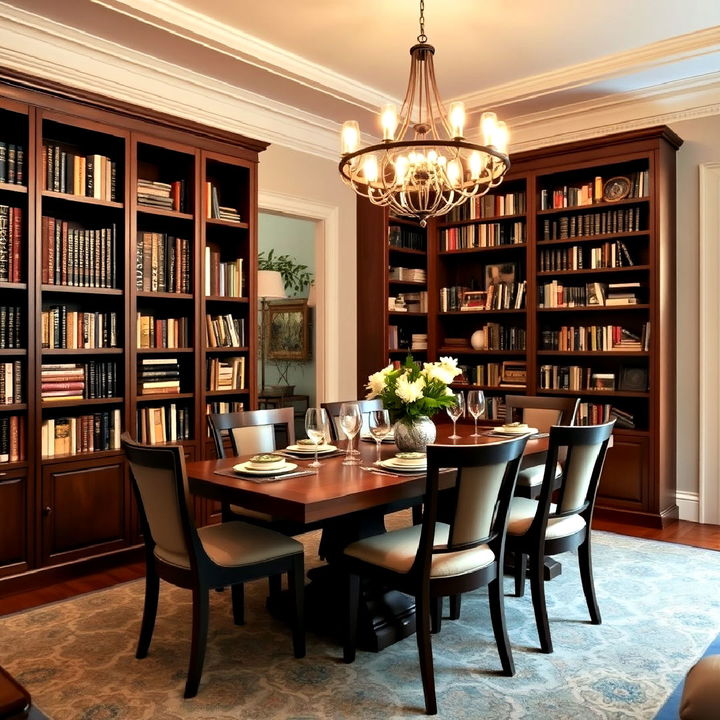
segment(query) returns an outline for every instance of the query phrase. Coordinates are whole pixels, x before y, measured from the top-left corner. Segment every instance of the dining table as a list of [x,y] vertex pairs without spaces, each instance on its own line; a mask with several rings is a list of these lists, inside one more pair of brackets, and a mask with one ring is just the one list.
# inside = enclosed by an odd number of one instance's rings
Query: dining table
[[[311,457],[287,457],[287,461],[299,466],[292,472],[270,478],[243,476],[232,469],[249,457],[237,457],[189,462],[186,469],[191,493],[227,504],[233,504],[295,523],[323,525],[319,551],[326,564],[308,571],[310,582],[306,589],[306,604],[309,626],[327,625],[329,632],[340,635],[345,604],[344,579],[336,561],[350,542],[385,531],[385,516],[389,513],[421,503],[426,484],[425,471],[397,472],[376,465],[376,443],[362,438],[356,444],[360,452],[357,465],[344,465],[345,453],[339,452],[320,458],[320,467],[310,468]],[[377,651],[415,631],[414,599],[400,593],[382,588],[365,588],[359,621],[359,646]],[[450,425],[438,425],[436,443],[446,445],[474,445],[501,442],[506,439],[487,430],[472,438],[472,427],[462,427],[465,431],[460,439],[447,439],[452,430]],[[524,456],[544,456],[548,448],[548,436],[544,434],[529,436]],[[451,488],[455,481],[455,470],[441,472],[441,489]],[[392,458],[398,451],[394,443],[382,443],[380,450],[382,459]]]

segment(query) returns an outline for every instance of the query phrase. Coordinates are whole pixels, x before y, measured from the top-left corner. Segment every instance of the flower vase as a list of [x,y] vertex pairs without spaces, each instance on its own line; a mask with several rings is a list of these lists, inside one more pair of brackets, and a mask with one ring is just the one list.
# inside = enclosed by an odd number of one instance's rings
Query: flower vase
[[421,416],[414,419],[404,418],[397,421],[394,426],[394,438],[396,446],[400,451],[407,452],[426,452],[427,445],[433,443],[436,438],[436,427],[432,420],[427,416]]

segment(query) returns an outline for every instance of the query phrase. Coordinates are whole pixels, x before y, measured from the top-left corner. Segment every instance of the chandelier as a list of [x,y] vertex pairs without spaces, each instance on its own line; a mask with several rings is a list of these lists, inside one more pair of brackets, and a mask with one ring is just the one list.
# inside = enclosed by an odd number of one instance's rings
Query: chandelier
[[406,94],[398,116],[396,105],[386,105],[381,110],[380,119],[383,135],[383,142],[361,148],[359,127],[357,121],[345,121],[341,133],[342,155],[339,170],[344,181],[359,195],[380,206],[388,206],[395,215],[416,218],[424,228],[428,218],[445,214],[475,196],[481,196],[500,184],[511,164],[507,154],[508,132],[505,122],[498,122],[495,113],[486,112],[481,115],[480,128],[484,145],[475,144],[464,139],[465,111],[463,102],[452,102],[447,113],[440,98],[433,65],[434,47],[428,43],[424,30],[424,1],[420,0],[419,34],[417,43],[410,48],[411,60],[410,74]]

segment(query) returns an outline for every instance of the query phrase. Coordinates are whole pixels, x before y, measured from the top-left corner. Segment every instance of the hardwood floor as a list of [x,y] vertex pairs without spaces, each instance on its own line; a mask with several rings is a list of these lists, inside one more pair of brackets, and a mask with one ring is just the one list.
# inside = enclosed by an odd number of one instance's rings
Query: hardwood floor
[[[61,600],[77,595],[109,587],[118,583],[134,580],[144,576],[144,562],[120,566],[103,572],[94,573],[36,590],[14,594],[0,598],[0,615],[7,614]],[[678,521],[662,529],[647,528],[613,521],[596,519],[593,524],[594,529],[608,531],[638,537],[682,544],[720,551],[720,526],[712,525],[702,525],[686,521]]]

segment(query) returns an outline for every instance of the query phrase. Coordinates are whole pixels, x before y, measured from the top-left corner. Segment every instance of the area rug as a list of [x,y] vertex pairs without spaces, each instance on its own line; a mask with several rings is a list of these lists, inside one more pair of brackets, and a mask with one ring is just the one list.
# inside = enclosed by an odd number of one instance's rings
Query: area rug
[[[204,674],[197,698],[182,700],[190,638],[190,593],[162,584],[157,626],[149,657],[141,661],[134,659],[143,595],[141,580],[0,619],[0,662],[28,688],[39,708],[54,720],[191,720],[283,719],[288,720],[413,718],[425,714],[414,636],[377,653],[360,652],[354,665],[341,663],[341,650],[332,640],[308,634],[308,655],[300,661],[292,657],[289,631],[265,612],[266,582],[251,583],[247,592],[247,625],[238,628],[232,624],[228,593],[212,593],[209,641]],[[464,595],[461,621],[446,621],[433,642],[440,718],[523,719],[653,718],[690,666],[701,656],[720,629],[720,554],[712,551],[598,532],[594,534],[594,565],[603,625],[589,625],[575,556],[562,555],[563,574],[547,584],[547,598],[555,653],[540,654],[530,598],[507,597],[506,612],[517,672],[513,679],[498,675],[499,662],[490,624],[486,592],[480,591]],[[316,556],[317,535],[305,535],[308,561]]]

